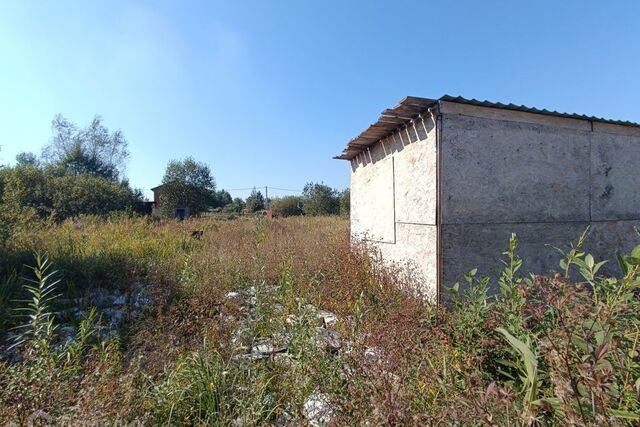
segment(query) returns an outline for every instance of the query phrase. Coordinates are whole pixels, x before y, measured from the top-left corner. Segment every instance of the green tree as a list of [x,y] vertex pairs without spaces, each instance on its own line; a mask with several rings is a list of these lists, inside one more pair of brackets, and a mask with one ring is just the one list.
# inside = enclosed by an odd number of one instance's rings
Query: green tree
[[336,190],[335,190],[328,186],[321,183],[307,183],[303,190],[303,211],[305,215],[324,215],[339,214],[339,204]]
[[232,203],[232,198],[229,192],[223,189],[222,190],[215,192],[212,206],[217,208],[219,207],[223,207],[227,205]]
[[141,207],[141,193],[131,190],[128,186],[121,183],[111,181],[103,177],[94,176],[87,174],[76,176],[67,174],[62,176],[50,178],[47,182],[47,187],[52,200],[52,208],[57,218],[61,219],[78,216],[82,214],[88,214],[105,215],[117,211],[127,211],[131,212],[138,211]]
[[51,194],[47,186],[47,175],[44,169],[33,166],[16,166],[16,167],[4,169],[2,175],[2,207],[7,217],[12,217],[15,222],[22,218],[28,221],[37,217],[48,217],[52,212],[52,205]]
[[52,121],[52,129],[53,135],[49,144],[44,148],[42,156],[46,164],[61,168],[68,172],[76,175],[89,174],[103,177],[110,180],[115,181],[123,176],[126,166],[126,162],[129,156],[128,144],[121,130],[110,132],[102,123],[101,116],[95,116],[91,123],[85,128],[81,129],[58,113]]
[[224,206],[223,210],[226,212],[230,212],[239,213],[243,211],[245,207],[245,202],[240,198],[234,198],[231,203],[228,204]]
[[22,152],[16,155],[16,166],[39,166],[39,161],[37,157],[34,153],[30,152]]
[[249,196],[246,200],[245,205],[245,210],[250,213],[260,211],[265,209],[265,202],[264,197],[260,191],[258,191],[254,188]]
[[275,199],[269,204],[275,215],[284,217],[301,215],[303,214],[302,205],[302,198],[298,196],[288,196],[284,197]]
[[339,214],[342,216],[349,216],[350,214],[350,189],[344,189],[339,195]]
[[211,174],[210,168],[206,164],[195,161],[193,158],[189,157],[183,160],[172,160],[167,166],[162,182],[163,183],[161,199],[162,199],[161,208],[164,216],[173,217],[175,208],[182,207],[189,207],[191,214],[197,214],[204,211],[213,204],[215,193],[215,181]]

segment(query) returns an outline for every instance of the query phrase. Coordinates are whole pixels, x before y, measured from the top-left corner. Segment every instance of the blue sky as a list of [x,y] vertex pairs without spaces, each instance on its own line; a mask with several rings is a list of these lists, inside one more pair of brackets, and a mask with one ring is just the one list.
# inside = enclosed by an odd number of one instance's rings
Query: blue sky
[[132,154],[127,173],[132,185],[147,189],[159,183],[168,160],[191,156],[210,165],[220,188],[241,188],[266,185],[299,190],[307,181],[321,181],[338,188],[348,187],[348,163],[332,159],[349,140],[377,118],[378,113],[407,95],[438,97],[444,93],[635,121],[640,120],[640,2],[542,1],[459,1],[455,2],[299,1],[55,1],[0,1],[0,163],[11,163],[19,151],[40,151],[50,138],[50,121],[57,112],[84,126],[96,114],[102,115],[108,128],[124,131]]

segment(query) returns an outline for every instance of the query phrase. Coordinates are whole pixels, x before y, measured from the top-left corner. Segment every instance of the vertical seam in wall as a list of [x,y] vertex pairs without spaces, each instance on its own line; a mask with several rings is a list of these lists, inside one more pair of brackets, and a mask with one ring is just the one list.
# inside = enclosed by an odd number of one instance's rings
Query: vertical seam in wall
[[392,163],[392,187],[393,209],[393,234],[394,232],[393,240],[393,244],[397,244],[397,238],[396,229],[397,225],[396,220],[396,200],[395,177],[395,157],[392,153],[391,157]]
[[589,211],[589,224],[592,220],[592,209],[593,191],[592,184],[593,186],[592,173],[592,162],[593,164],[592,155],[592,145],[593,133],[594,129],[592,120],[589,120],[591,132],[589,135],[589,148],[588,152],[589,160],[588,158],[589,166],[589,177],[588,175],[589,183],[588,205]]
[[438,104],[435,129],[436,135],[436,208],[436,216],[435,220],[436,226],[436,302],[438,305],[442,304],[441,298],[442,274],[442,221],[441,204],[442,200],[441,195],[441,181],[442,159],[442,115]]

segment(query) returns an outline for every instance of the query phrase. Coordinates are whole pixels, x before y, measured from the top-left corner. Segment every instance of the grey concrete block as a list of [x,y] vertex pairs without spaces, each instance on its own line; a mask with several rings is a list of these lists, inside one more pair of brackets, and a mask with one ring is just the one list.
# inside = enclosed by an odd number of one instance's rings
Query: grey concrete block
[[569,223],[507,224],[478,224],[442,225],[442,280],[441,285],[444,292],[456,282],[464,283],[463,274],[474,268],[478,268],[478,275],[486,275],[492,278],[491,285],[493,292],[498,290],[497,279],[502,268],[500,261],[503,257],[502,253],[507,249],[509,237],[513,231],[517,234],[519,246],[516,252],[523,260],[522,271],[537,274],[549,274],[559,270],[560,253],[551,246],[567,249],[571,242],[576,242],[589,223],[573,222]]
[[592,137],[591,164],[591,202],[592,220],[621,220],[640,219],[640,136],[630,136],[607,133],[594,133]]
[[636,221],[617,221],[595,222],[591,224],[590,232],[585,245],[585,251],[592,254],[597,261],[608,260],[601,270],[601,274],[614,275],[619,275],[620,272],[616,258],[616,252],[623,254],[629,254],[634,247],[640,244],[640,236],[636,230],[640,228],[640,220]]

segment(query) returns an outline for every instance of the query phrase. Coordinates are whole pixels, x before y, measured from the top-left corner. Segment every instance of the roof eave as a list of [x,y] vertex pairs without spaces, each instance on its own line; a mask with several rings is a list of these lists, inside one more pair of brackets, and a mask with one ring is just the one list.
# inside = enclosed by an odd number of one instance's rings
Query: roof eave
[[438,100],[410,96],[406,96],[394,108],[383,110],[377,121],[368,127],[356,137],[352,139],[348,142],[346,147],[340,155],[334,157],[334,159],[345,160],[352,160],[360,153],[380,140],[392,135],[396,130],[419,117],[424,113],[431,110]]
[[378,141],[387,137],[403,126],[415,119],[425,112],[430,111],[442,101],[465,104],[474,106],[524,112],[536,114],[604,123],[623,126],[640,127],[640,124],[628,121],[606,119],[599,117],[539,109],[522,105],[497,103],[447,95],[444,95],[438,99],[433,99],[409,96],[405,97],[394,107],[383,111],[377,121],[371,125],[356,137],[349,141],[342,153],[333,158],[343,160],[351,160],[367,148],[372,146]]

